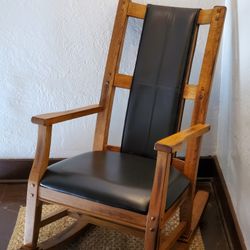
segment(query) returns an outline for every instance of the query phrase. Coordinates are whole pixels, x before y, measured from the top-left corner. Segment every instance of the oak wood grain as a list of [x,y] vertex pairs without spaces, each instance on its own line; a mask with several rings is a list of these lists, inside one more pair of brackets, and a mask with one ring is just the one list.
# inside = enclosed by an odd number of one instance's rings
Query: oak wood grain
[[121,74],[117,74],[115,75],[114,86],[116,87],[128,89],[130,89],[132,84],[132,76],[128,75]]
[[98,203],[91,201],[78,197],[54,191],[46,188],[40,187],[39,190],[39,198],[44,201],[51,202],[61,205],[70,209],[75,209],[90,216],[94,216],[123,225],[128,226],[142,230],[145,228],[146,222],[146,216],[141,214],[126,210],[109,206],[104,204]]
[[[226,8],[217,6],[212,9],[211,14],[210,24],[208,36],[204,54],[197,89],[192,116],[191,125],[194,125],[199,123],[203,124],[206,120],[209,99],[211,91],[212,85],[212,81],[219,47],[226,13]],[[199,157],[200,153],[201,143],[202,138],[200,136],[188,141],[187,145],[185,161],[184,172],[185,176],[187,176],[191,182],[192,186],[192,189],[190,193],[190,202],[185,202],[182,206],[180,215],[182,220],[187,220],[187,228],[184,235],[190,235],[191,230],[193,202],[195,194],[197,177]]]
[[197,90],[197,86],[195,85],[194,85],[189,84],[185,85],[183,96],[184,99],[188,99],[193,100],[195,99]]
[[163,151],[173,153],[181,149],[182,144],[187,141],[194,138],[199,137],[210,130],[210,125],[206,124],[196,124],[196,125],[172,135],[158,141],[155,145],[155,149],[158,151]]
[[[197,199],[194,198],[201,141],[201,136],[209,130],[210,126],[205,124],[213,74],[225,16],[225,7],[216,7],[212,10],[201,10],[195,30],[184,81],[183,98],[180,111],[179,128],[185,100],[186,99],[194,100],[194,107],[191,127],[161,140],[156,143],[157,157],[156,166],[148,213],[144,215],[127,210],[113,207],[95,202],[90,201],[74,196],[39,187],[39,183],[47,168],[49,156],[51,140],[52,124],[92,114],[98,113],[97,118],[93,150],[99,151],[110,150],[118,152],[120,147],[108,145],[108,138],[111,114],[116,86],[130,90],[132,82],[132,76],[119,74],[119,69],[128,17],[144,18],[147,6],[133,3],[129,0],[119,0],[117,13],[104,76],[100,101],[98,105],[93,105],[83,108],[62,112],[46,114],[33,117],[32,122],[39,124],[38,141],[35,159],[28,182],[27,203],[25,230],[25,239],[24,243],[32,249],[36,249],[39,227],[48,223],[54,219],[64,215],[65,211],[47,218],[41,224],[41,208],[43,201],[62,205],[68,209],[74,211],[79,222],[71,232],[65,233],[65,238],[61,235],[62,239],[70,238],[82,228],[87,225],[86,219],[94,223],[136,233],[144,233],[145,249],[171,248],[183,231],[183,236],[192,234],[198,222],[206,201],[199,195]],[[170,167],[171,163],[190,179],[191,185],[169,210],[165,212]],[[188,84],[200,24],[210,24],[210,28],[198,84],[197,86]],[[168,238],[161,238],[161,229],[171,214],[175,212],[179,204],[181,208],[181,224],[177,231]],[[175,152],[179,150],[184,142],[187,142],[187,148],[185,162],[172,158]],[[50,240],[49,244],[61,243],[57,237],[54,242]]]
[[41,222],[40,223],[40,227],[43,227],[51,223],[68,215],[68,209],[62,208],[42,218]]
[[157,151],[157,159],[155,173],[152,190],[147,218],[145,236],[145,250],[158,249],[160,242],[160,228],[161,222],[164,217],[166,204],[168,185],[169,176],[171,159],[171,154],[164,152]]
[[104,150],[104,149],[107,144],[110,124],[111,114],[113,103],[115,91],[114,81],[115,77],[119,70],[120,60],[122,52],[128,18],[127,13],[130,0],[119,0],[115,22],[108,55],[104,76],[100,101],[100,105],[104,107],[104,111],[98,114],[97,119],[95,133],[93,149],[96,151]]
[[32,117],[32,122],[36,124],[43,125],[47,126],[62,122],[73,119],[101,112],[104,108],[100,105],[90,105],[90,106],[74,109],[66,111],[50,113],[39,115]]

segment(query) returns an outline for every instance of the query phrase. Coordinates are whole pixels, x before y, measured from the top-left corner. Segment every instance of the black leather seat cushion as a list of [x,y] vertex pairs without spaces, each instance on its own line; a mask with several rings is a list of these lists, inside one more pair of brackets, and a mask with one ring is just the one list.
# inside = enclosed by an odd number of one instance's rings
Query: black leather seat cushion
[[[57,163],[50,166],[47,171],[41,182],[41,186],[64,193],[84,198],[96,202],[145,214],[148,210],[149,203],[155,168],[155,160],[143,157],[123,153],[109,152],[89,152]],[[189,184],[189,180],[185,177],[177,170],[172,167],[170,175],[167,200],[166,208],[169,208],[173,203],[185,190]]]

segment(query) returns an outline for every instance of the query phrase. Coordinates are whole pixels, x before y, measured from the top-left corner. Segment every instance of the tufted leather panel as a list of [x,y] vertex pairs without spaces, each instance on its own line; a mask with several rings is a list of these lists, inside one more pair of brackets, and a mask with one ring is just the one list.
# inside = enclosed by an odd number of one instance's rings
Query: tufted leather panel
[[177,128],[179,107],[183,89],[183,83],[190,46],[192,41],[194,28],[199,10],[195,9],[179,8],[148,5],[135,69],[129,100],[122,141],[121,152],[130,153],[147,157],[155,158],[154,143],[158,140],[176,132]]
[[[41,186],[61,192],[84,198],[89,200],[116,207],[126,209],[144,214],[147,214],[155,169],[155,160],[143,157],[123,153],[109,152],[88,152],[52,165],[48,169],[40,184]],[[188,179],[177,170],[173,168],[170,173],[166,208],[170,207],[179,196],[183,193],[190,183]]]

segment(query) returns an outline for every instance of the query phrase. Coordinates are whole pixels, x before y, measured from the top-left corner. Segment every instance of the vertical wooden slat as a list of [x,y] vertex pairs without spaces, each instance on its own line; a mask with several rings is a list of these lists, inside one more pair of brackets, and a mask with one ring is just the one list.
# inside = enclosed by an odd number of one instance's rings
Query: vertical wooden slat
[[[192,117],[192,125],[199,123],[204,123],[206,118],[209,98],[212,85],[212,79],[214,71],[215,63],[218,51],[221,36],[224,20],[226,9],[223,7],[214,7],[212,14],[212,18],[209,32],[205,51],[197,90],[195,102]],[[197,156],[195,154],[199,155],[200,139],[196,139],[187,143],[186,159],[184,171],[185,175],[189,177],[192,182],[196,182],[196,172],[192,169],[197,166],[198,162]]]
[[112,106],[115,92],[114,81],[115,74],[117,73],[119,67],[120,57],[126,29],[128,16],[127,17],[127,12],[130,0],[120,0],[118,4],[118,8],[113,31],[111,42],[108,55],[106,67],[104,75],[102,90],[100,101],[100,105],[104,106],[104,111],[98,114],[97,119],[93,150],[104,150],[104,148],[107,143],[109,128]]
[[[192,125],[199,123],[204,123],[206,118],[209,98],[210,93],[211,89],[211,84],[217,55],[224,21],[225,13],[226,9],[223,7],[215,7],[213,10],[212,19],[211,23],[206,47],[202,66],[199,81],[192,117]],[[196,180],[197,171],[194,170],[198,163],[198,159],[200,144],[200,138],[188,142],[187,147],[185,164],[184,171],[185,175],[195,184]]]
[[211,22],[212,10],[210,9],[206,10],[201,10],[200,13],[198,20],[198,24],[203,25],[212,23]]

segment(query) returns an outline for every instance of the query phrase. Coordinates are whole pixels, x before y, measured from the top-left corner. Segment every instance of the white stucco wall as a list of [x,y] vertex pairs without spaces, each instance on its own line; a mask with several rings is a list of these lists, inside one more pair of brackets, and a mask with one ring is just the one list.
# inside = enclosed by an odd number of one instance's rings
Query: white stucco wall
[[225,26],[223,44],[222,69],[222,74],[220,100],[219,122],[218,131],[218,143],[217,154],[230,194],[246,244],[247,248],[250,249],[250,211],[249,213],[250,203],[249,197],[250,191],[250,187],[249,183],[250,179],[250,112],[250,49],[250,31],[249,33],[250,17],[248,11],[250,7],[250,2],[245,0],[227,0],[226,4],[228,8]]
[[[0,127],[1,134],[0,139],[0,158],[33,158],[37,134],[37,127],[30,122],[31,116],[41,113],[64,110],[96,103],[98,102],[101,88],[102,77],[117,4],[117,0],[95,0],[91,1],[65,0],[2,0],[0,11]],[[95,116],[86,117],[54,126],[51,157],[68,157],[91,149],[95,123]],[[220,68],[220,63],[218,63],[208,115],[208,122],[212,124],[212,130],[209,137],[204,140],[202,155],[214,154],[216,149],[217,122],[219,98]],[[121,67],[123,72],[132,73],[142,22],[131,20],[129,24],[136,23],[135,29],[130,27],[125,48],[127,52],[124,56]],[[111,123],[111,143],[119,144],[128,92],[124,90],[119,90],[116,99],[117,106],[113,113],[116,121]],[[207,8],[224,3],[224,0],[215,0],[211,1],[201,0],[181,0],[177,1],[171,0],[138,1],[138,2],[180,6]],[[205,36],[202,36],[198,46],[198,52],[194,65],[194,72],[198,71],[200,62],[199,57],[203,49]],[[184,126],[188,126],[188,119],[184,118]],[[196,82],[197,78],[192,75],[191,82]],[[202,33],[206,34],[206,28]]]

